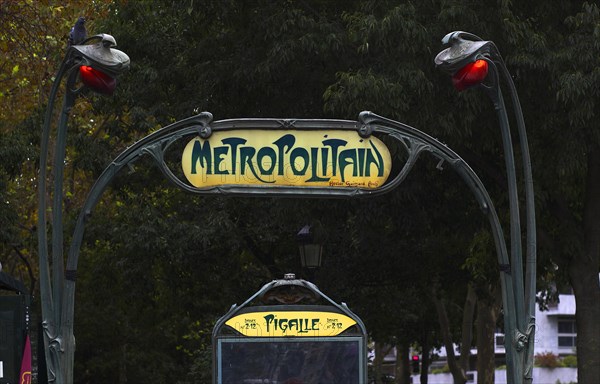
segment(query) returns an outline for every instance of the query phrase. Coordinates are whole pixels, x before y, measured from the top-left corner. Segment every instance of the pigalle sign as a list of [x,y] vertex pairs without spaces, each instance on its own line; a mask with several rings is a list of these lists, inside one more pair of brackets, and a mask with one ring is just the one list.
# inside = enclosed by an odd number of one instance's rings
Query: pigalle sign
[[241,314],[230,319],[225,323],[245,336],[260,337],[314,337],[337,336],[352,326],[356,324],[355,320],[343,314],[331,312],[303,311],[273,311],[271,312],[252,312]]
[[238,130],[214,131],[209,139],[194,138],[185,147],[182,157],[182,167],[187,180],[194,186],[198,188],[226,185],[265,185],[307,187],[329,187],[374,189],[382,186],[388,178],[391,168],[391,157],[389,151],[382,141],[373,136],[364,139],[356,131],[324,130]]

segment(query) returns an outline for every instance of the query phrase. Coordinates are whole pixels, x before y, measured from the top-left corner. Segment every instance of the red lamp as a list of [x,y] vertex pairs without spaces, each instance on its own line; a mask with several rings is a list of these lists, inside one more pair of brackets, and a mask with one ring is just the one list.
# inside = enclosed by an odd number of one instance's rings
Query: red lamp
[[488,72],[488,65],[487,61],[481,59],[470,63],[465,66],[456,72],[452,77],[452,81],[453,85],[458,91],[462,91],[469,88],[479,84],[484,81],[487,76]]
[[103,94],[112,95],[116,87],[116,79],[110,76],[105,73],[95,69],[90,66],[81,66],[79,69],[81,79],[84,85],[85,85],[94,91]]

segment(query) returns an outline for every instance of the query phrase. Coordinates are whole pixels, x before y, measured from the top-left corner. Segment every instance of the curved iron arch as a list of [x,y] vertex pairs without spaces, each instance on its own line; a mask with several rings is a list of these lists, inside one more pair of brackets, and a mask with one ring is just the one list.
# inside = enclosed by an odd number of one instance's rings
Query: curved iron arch
[[[85,224],[103,192],[116,175],[125,167],[129,166],[146,154],[150,155],[166,177],[176,185],[189,192],[204,195],[222,194],[233,195],[250,195],[290,197],[295,196],[329,198],[366,197],[388,193],[402,183],[411,170],[422,153],[427,152],[442,162],[446,162],[457,172],[473,193],[482,211],[487,217],[492,229],[500,271],[506,322],[506,334],[514,334],[517,329],[514,304],[514,294],[509,258],[502,228],[492,201],[482,182],[469,165],[454,151],[433,137],[408,125],[380,116],[369,111],[364,111],[360,113],[357,121],[345,120],[289,119],[235,119],[212,121],[212,114],[205,112],[169,125],[145,137],[126,149],[112,161],[99,177],[88,194],[77,220],[68,254],[63,295],[62,318],[67,331],[64,337],[71,337],[73,329],[73,315],[76,273],[80,249],[83,237]],[[408,158],[400,171],[389,181],[377,189],[318,187],[300,187],[278,186],[260,187],[227,185],[207,188],[197,188],[183,182],[168,167],[163,156],[172,144],[181,138],[195,134],[207,139],[214,131],[237,129],[258,129],[305,129],[354,130],[363,137],[367,137],[374,133],[382,134],[394,139],[408,152]],[[513,359],[513,350],[507,347],[507,360]]]

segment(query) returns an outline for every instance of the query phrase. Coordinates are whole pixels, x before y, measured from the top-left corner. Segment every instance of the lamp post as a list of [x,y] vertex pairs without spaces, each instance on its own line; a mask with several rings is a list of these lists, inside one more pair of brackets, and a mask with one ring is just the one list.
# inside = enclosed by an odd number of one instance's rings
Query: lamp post
[[[513,295],[507,295],[507,300],[514,305],[514,313],[505,313],[505,326],[509,342],[506,346],[508,373],[514,383],[526,382],[531,383],[532,377],[535,324],[536,266],[536,237],[535,210],[531,163],[523,115],[514,83],[494,42],[484,40],[468,32],[456,31],[448,34],[442,39],[442,44],[449,46],[435,57],[436,66],[451,75],[455,88],[460,91],[473,87],[482,88],[492,100],[500,123],[507,173],[510,215],[511,260],[510,271],[512,275]],[[500,85],[499,71],[503,74],[505,81],[508,83],[516,119],[520,145],[525,193],[527,233],[526,238],[527,247],[525,283],[524,287],[519,205],[513,148],[508,117]]]
[[[43,124],[40,161],[40,173],[38,181],[38,243],[40,278],[40,290],[42,309],[42,324],[44,332],[44,345],[48,374],[48,381],[55,383],[73,383],[72,373],[74,354],[73,319],[74,315],[74,294],[76,274],[74,269],[64,269],[63,242],[63,177],[66,147],[67,124],[70,111],[78,95],[86,89],[105,94],[112,94],[116,86],[115,78],[129,68],[130,60],[126,54],[116,49],[116,41],[111,35],[99,34],[86,39],[79,44],[69,46],[61,64],[51,90]],[[54,186],[51,192],[47,186],[50,133],[55,100],[63,77],[67,77],[64,100],[59,119],[55,141],[53,170]],[[46,212],[46,196],[52,192],[52,273],[50,273]],[[76,87],[79,78],[84,85],[80,87]]]
[[305,225],[297,234],[297,238],[299,249],[300,258],[302,269],[307,268],[308,269],[311,280],[314,280],[315,270],[320,267],[322,262],[323,240],[319,233],[315,233],[315,228],[309,225]]

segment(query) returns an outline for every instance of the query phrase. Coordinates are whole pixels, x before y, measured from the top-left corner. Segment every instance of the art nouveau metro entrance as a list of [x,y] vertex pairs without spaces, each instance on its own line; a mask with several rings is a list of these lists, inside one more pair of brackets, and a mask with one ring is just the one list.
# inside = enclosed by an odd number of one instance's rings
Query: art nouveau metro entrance
[[367,379],[366,345],[367,335],[363,322],[344,304],[338,304],[324,294],[313,283],[298,279],[291,273],[281,280],[275,280],[267,284],[240,306],[235,305],[216,324],[213,331],[213,383],[220,384],[235,383],[239,384],[278,383],[294,384],[307,383],[354,384],[365,383]]
[[[142,156],[149,154],[167,178],[182,190],[201,195],[237,195],[336,198],[368,197],[387,193],[399,187],[422,153],[429,153],[437,160],[439,170],[445,163],[457,173],[470,189],[490,224],[498,259],[506,333],[512,341],[506,344],[507,374],[511,383],[531,382],[535,328],[536,235],[533,184],[523,116],[512,79],[495,44],[463,31],[446,34],[442,41],[446,48],[436,56],[435,64],[453,77],[453,82],[459,90],[477,86],[483,88],[494,102],[502,131],[509,190],[511,230],[509,255],[503,229],[491,198],[478,176],[460,156],[438,140],[415,128],[366,111],[360,113],[357,121],[324,119],[265,119],[247,118],[212,121],[212,114],[205,112],[161,128],[127,148],[104,170],[89,192],[77,219],[65,264],[63,254],[63,173],[65,164],[68,114],[82,88],[72,87],[80,72],[85,87],[97,92],[111,94],[116,84],[113,79],[129,67],[129,56],[116,49],[116,40],[111,35],[99,34],[69,47],[58,72],[50,94],[41,143],[38,212],[38,244],[45,357],[51,382],[72,384],[75,344],[73,328],[75,291],[78,263],[85,225],[103,192],[119,171],[130,167]],[[219,382],[256,383],[251,376],[267,374],[266,382],[282,382],[284,366],[276,366],[271,373],[260,371],[273,354],[293,355],[292,351],[310,351],[302,358],[329,361],[327,356],[350,353],[349,360],[358,372],[340,366],[341,372],[349,372],[344,383],[364,382],[364,326],[346,307],[333,302],[308,282],[292,278],[270,282],[241,306],[233,308],[217,325],[213,336],[217,346],[215,371]],[[524,284],[517,188],[514,159],[508,117],[500,87],[500,73],[508,83],[515,110],[523,160],[527,221],[527,278]],[[62,78],[67,79],[67,90],[54,145],[50,139],[52,113]],[[291,292],[323,299],[325,306],[304,307],[297,301],[278,300]],[[245,353],[256,356],[255,371],[247,363],[238,373],[226,363]],[[48,240],[47,198],[53,196],[52,242]],[[54,151],[54,189],[48,187],[48,157]],[[341,330],[327,329],[328,319],[342,324]],[[306,370],[300,367],[300,373],[316,383]],[[287,380],[295,378],[288,367]],[[102,85],[95,79],[110,79]],[[259,298],[266,301],[259,305],[254,300]],[[52,245],[52,264],[48,257]],[[354,359],[352,349],[359,351]]]

